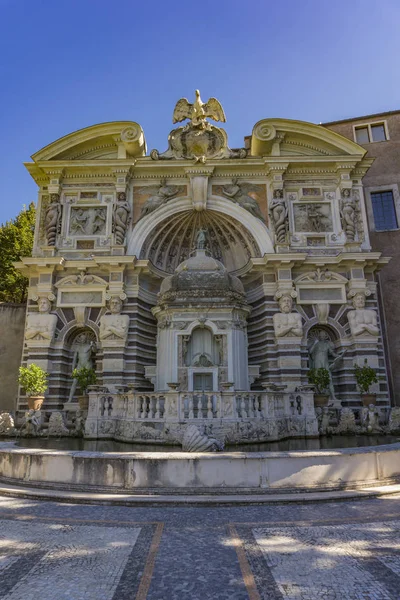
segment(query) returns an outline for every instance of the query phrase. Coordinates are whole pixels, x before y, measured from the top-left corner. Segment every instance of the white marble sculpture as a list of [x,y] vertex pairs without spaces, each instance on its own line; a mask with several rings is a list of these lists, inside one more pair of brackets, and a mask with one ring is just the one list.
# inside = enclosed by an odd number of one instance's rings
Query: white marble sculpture
[[273,315],[274,330],[277,338],[288,336],[289,337],[302,337],[303,333],[302,318],[300,314],[296,312],[291,312],[293,307],[293,300],[289,294],[284,294],[279,297],[279,307],[281,312]]
[[189,425],[186,429],[182,441],[182,450],[186,452],[211,452],[222,451],[224,447],[223,443],[216,439],[208,437],[206,434],[200,432],[200,431],[196,425]]
[[[94,367],[93,359],[96,347],[94,342],[90,340],[85,332],[81,332],[77,337],[75,341],[75,349],[72,366],[72,370],[84,368],[93,369]],[[73,382],[71,388],[69,398],[69,402],[72,402],[78,384],[77,379],[73,378]]]
[[361,292],[357,292],[353,298],[353,304],[354,310],[349,311],[348,316],[348,320],[353,337],[364,336],[379,336],[379,329],[377,323],[377,315],[375,310],[371,309],[365,309],[365,295]]
[[29,410],[24,413],[24,419],[23,424],[21,430],[21,435],[28,436],[38,436],[41,428],[41,411],[39,410],[36,411],[32,409]]
[[53,314],[50,314],[51,306],[50,300],[46,297],[39,297],[37,301],[39,313],[29,313],[27,316],[25,338],[29,346],[29,341],[33,340],[37,340],[50,342],[53,338],[57,322],[57,315]]
[[400,407],[393,407],[391,410],[388,424],[390,433],[392,433],[396,432],[396,433],[400,432]]
[[368,424],[367,429],[368,433],[378,433],[382,432],[382,429],[379,424],[379,416],[375,405],[374,404],[370,404],[368,408]]
[[4,413],[0,413],[0,435],[6,435],[10,434],[14,432],[14,420],[11,414],[6,412],[2,412]]
[[68,430],[64,423],[63,417],[61,412],[55,411],[50,415],[48,427],[48,435],[53,436],[65,436],[69,434]]
[[103,346],[108,345],[111,341],[114,346],[116,341],[120,345],[125,345],[128,333],[129,325],[129,316],[121,314],[123,303],[119,296],[113,296],[109,302],[109,309],[111,314],[103,316],[100,321],[100,329],[99,336]]

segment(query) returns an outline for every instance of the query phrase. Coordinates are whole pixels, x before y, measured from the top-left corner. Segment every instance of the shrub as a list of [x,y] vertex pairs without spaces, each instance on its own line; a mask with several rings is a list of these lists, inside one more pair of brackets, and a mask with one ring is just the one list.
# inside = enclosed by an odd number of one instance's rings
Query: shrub
[[28,396],[42,396],[48,388],[48,383],[47,379],[48,375],[41,367],[33,363],[26,367],[19,367],[19,376],[18,381],[20,385],[25,391]]
[[314,385],[318,393],[322,394],[326,393],[330,383],[330,372],[325,368],[321,367],[317,369],[310,369],[308,373],[308,379],[309,383]]
[[355,364],[354,367],[355,376],[358,388],[362,394],[368,394],[370,386],[374,383],[377,383],[378,381],[377,375],[375,369],[374,369],[368,365],[367,359],[364,360],[364,365],[360,367],[359,365]]
[[79,386],[81,390],[83,395],[86,395],[87,389],[90,385],[94,385],[97,380],[96,374],[94,369],[85,367],[78,369],[75,368],[72,373],[72,378],[77,380]]

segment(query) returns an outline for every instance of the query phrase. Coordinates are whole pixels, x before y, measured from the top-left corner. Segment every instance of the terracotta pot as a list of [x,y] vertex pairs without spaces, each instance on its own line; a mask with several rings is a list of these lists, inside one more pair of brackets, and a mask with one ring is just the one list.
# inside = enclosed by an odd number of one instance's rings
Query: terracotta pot
[[27,398],[28,408],[31,410],[40,410],[42,405],[44,401],[44,396],[28,396]]
[[319,407],[324,407],[328,405],[329,397],[329,395],[325,394],[321,394],[315,393],[314,396],[314,406]]
[[87,395],[80,395],[82,396],[78,396],[78,400],[79,406],[81,410],[88,410],[89,402],[89,396]]
[[370,393],[366,394],[361,394],[361,398],[362,400],[363,406],[367,407],[371,404],[376,405],[376,394],[373,394]]

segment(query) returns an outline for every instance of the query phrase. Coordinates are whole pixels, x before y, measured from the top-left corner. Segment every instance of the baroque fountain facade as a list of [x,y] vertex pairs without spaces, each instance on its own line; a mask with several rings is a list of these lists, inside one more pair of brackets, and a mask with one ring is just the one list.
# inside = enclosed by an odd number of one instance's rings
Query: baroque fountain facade
[[[363,148],[333,132],[313,124],[282,119],[265,119],[256,124],[242,149],[229,149],[226,131],[207,120],[226,121],[221,105],[214,98],[202,104],[199,94],[192,105],[182,98],[175,107],[174,122],[189,120],[171,131],[166,152],[152,151],[147,155],[143,130],[136,122],[113,122],[92,126],[63,137],[34,154],[26,167],[40,188],[33,255],[17,265],[30,278],[23,364],[37,363],[49,372],[49,389],[42,411],[42,423],[59,412],[86,437],[179,444],[188,425],[198,424],[211,436],[233,443],[275,440],[286,437],[319,435],[312,388],[307,383],[309,366],[328,366],[331,374],[330,403],[333,409],[360,407],[360,396],[354,378],[354,363],[362,365],[365,359],[378,372],[377,407],[390,407],[375,274],[389,260],[370,250],[362,181],[371,163]],[[74,366],[94,366],[99,384],[90,388],[88,414],[78,413],[77,386],[71,375]],[[21,423],[28,406],[21,389],[17,409],[17,423]]]

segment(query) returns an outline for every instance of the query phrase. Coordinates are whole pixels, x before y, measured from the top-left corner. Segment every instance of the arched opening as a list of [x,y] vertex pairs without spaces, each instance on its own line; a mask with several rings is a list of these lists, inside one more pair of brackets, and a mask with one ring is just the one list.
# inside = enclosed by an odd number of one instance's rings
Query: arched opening
[[183,212],[176,213],[157,224],[148,235],[141,249],[140,258],[149,260],[161,270],[172,273],[181,262],[187,259],[194,248],[197,234],[200,229],[205,229],[207,233],[207,248],[212,256],[224,264],[228,271],[233,271],[244,266],[251,257],[260,257],[261,253],[259,247],[251,233],[239,222],[231,216],[211,210],[200,212],[191,210]]

